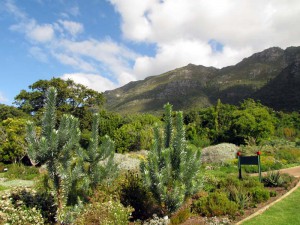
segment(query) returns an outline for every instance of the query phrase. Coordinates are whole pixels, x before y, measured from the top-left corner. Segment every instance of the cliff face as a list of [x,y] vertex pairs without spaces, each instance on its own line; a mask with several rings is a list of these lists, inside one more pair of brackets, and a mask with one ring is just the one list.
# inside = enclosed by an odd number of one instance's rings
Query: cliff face
[[111,110],[123,113],[146,112],[151,112],[160,111],[165,103],[169,102],[174,105],[174,110],[185,110],[195,107],[203,107],[213,105],[219,97],[223,103],[236,104],[246,98],[254,98],[271,107],[288,111],[300,109],[300,103],[294,96],[289,103],[283,104],[286,95],[299,96],[299,73],[300,47],[291,47],[284,50],[274,47],[252,55],[244,59],[238,64],[220,69],[210,67],[198,66],[190,64],[184,67],[156,76],[152,76],[141,81],[131,82],[124,86],[104,93],[107,100],[106,107]]

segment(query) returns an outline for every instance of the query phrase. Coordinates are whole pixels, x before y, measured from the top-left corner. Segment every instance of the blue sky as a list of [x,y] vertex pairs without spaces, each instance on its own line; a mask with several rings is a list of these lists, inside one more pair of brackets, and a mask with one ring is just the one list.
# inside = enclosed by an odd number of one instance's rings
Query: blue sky
[[135,80],[139,80],[151,75],[156,75],[191,63],[199,65],[221,67],[234,64],[256,52],[272,46],[278,46],[283,48],[300,45],[300,28],[298,24],[300,20],[300,2],[296,0],[283,1],[279,0],[253,0],[249,1],[227,0],[93,0],[86,1],[78,0],[1,0],[0,5],[0,78],[0,103],[11,104],[15,96],[23,89],[40,79],[50,79],[54,77],[60,77],[64,79],[71,79],[98,91],[103,91],[113,89]]

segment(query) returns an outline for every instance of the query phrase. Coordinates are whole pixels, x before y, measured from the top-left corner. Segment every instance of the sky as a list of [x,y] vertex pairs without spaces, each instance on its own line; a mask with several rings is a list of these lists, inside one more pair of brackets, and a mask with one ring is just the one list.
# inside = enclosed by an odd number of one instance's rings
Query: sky
[[41,79],[49,79],[54,78],[71,79],[90,88],[101,92],[122,86],[131,81],[141,80],[149,76],[157,75],[190,64],[212,66],[219,68],[235,64],[254,53],[275,46],[283,48],[300,45],[300,0],[294,0],[138,0],[0,0],[0,104],[12,104],[16,95],[23,89],[28,90],[28,86]]

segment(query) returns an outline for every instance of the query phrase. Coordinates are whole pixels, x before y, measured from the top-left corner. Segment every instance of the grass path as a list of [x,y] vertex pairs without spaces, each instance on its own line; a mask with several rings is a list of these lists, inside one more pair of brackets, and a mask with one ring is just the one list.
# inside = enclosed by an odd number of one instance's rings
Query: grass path
[[282,200],[271,207],[263,213],[253,218],[241,224],[243,225],[295,225],[299,225],[300,223],[300,218],[299,214],[300,210],[300,188],[299,188]]

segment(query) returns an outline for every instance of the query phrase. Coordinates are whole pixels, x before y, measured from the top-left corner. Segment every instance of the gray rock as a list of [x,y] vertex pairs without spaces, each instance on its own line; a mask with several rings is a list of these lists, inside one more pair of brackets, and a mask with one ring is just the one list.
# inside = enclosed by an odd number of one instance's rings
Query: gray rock
[[214,146],[210,146],[206,148],[202,149],[202,153],[201,162],[205,164],[206,163],[219,163],[221,164],[233,159],[236,157],[236,154],[239,149],[239,147],[233,144],[226,143],[222,143]]

